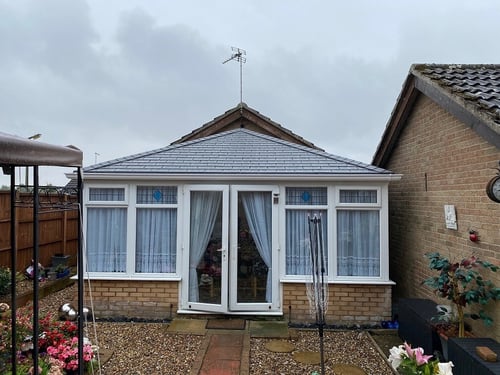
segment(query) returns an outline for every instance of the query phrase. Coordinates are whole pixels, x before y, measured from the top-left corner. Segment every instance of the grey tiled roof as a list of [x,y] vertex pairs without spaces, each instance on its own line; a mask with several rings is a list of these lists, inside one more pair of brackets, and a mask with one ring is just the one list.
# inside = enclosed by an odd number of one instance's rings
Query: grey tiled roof
[[380,174],[390,174],[391,172],[374,166],[329,154],[325,152],[291,143],[245,129],[236,129],[191,141],[172,145],[159,149],[114,160],[90,166],[84,169],[84,173],[88,176],[95,173],[140,174],[211,175],[238,175],[242,176],[263,175],[280,175],[284,176],[299,175],[312,175],[325,176],[351,174],[375,175]]
[[500,65],[452,65],[420,64],[414,66],[414,72],[430,79],[436,84],[451,92],[451,94],[463,100],[464,105],[468,105],[485,116],[493,123],[500,127]]

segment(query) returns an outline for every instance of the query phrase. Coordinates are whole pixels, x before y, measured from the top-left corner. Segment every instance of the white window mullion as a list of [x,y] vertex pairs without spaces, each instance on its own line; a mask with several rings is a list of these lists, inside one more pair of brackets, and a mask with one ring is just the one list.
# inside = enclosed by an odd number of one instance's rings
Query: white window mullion
[[136,195],[136,185],[129,185],[129,207],[127,215],[127,258],[126,262],[127,268],[126,274],[130,275],[135,273],[135,260],[136,238],[136,216],[137,212]]

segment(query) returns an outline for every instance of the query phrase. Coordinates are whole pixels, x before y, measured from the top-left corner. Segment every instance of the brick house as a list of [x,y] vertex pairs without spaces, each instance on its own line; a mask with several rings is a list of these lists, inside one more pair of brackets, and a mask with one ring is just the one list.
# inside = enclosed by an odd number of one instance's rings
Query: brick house
[[389,279],[388,220],[388,185],[400,177],[387,170],[329,154],[242,103],[166,147],[90,166],[84,169],[84,229],[87,255],[85,276],[91,280],[94,308],[99,316],[122,316],[161,319],[183,314],[210,314],[291,316],[292,321],[312,321],[306,289],[309,272],[309,218],[315,215],[321,219],[330,302],[326,320],[331,324],[374,324],[391,317],[391,290],[394,283]]
[[[500,65],[434,65],[421,64],[412,65],[373,159],[373,164],[393,171],[404,176],[389,186],[390,278],[397,283],[393,293],[395,303],[400,298],[430,298],[439,303],[446,303],[420,282],[432,274],[424,256],[426,252],[437,251],[455,258],[473,253],[495,264],[500,264],[500,204],[489,199],[485,190],[487,183],[495,176],[500,158]],[[493,327],[486,327],[480,322],[473,322],[473,331],[479,335],[500,339],[500,310],[493,302],[488,310],[495,322]],[[456,218],[456,229],[446,225],[444,205],[453,205]],[[469,238],[470,229],[478,232],[479,242],[472,242]],[[498,273],[488,275],[499,287],[500,277]]]

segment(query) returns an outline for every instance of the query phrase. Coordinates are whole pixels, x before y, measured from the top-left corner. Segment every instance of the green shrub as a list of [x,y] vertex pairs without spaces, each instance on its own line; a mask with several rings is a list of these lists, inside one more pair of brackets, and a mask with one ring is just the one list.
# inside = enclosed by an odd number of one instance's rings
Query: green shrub
[[10,292],[11,282],[11,273],[9,268],[4,268],[0,267],[0,295],[5,295],[9,293]]

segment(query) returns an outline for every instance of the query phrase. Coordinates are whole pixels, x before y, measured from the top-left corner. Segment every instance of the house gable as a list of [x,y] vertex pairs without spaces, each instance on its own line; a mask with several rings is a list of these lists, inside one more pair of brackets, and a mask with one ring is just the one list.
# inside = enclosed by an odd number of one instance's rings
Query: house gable
[[406,125],[407,119],[419,95],[425,95],[465,124],[490,143],[500,149],[500,65],[450,65],[416,64],[411,67],[400,94],[377,149],[373,158],[373,164],[381,167],[385,167],[402,130]]
[[312,143],[297,135],[253,109],[244,103],[242,103],[237,106],[227,111],[213,120],[203,125],[199,128],[194,130],[190,133],[173,142],[172,144],[177,144],[205,137],[219,133],[239,128],[244,128],[256,132],[281,139],[293,143],[320,150],[323,150]]

